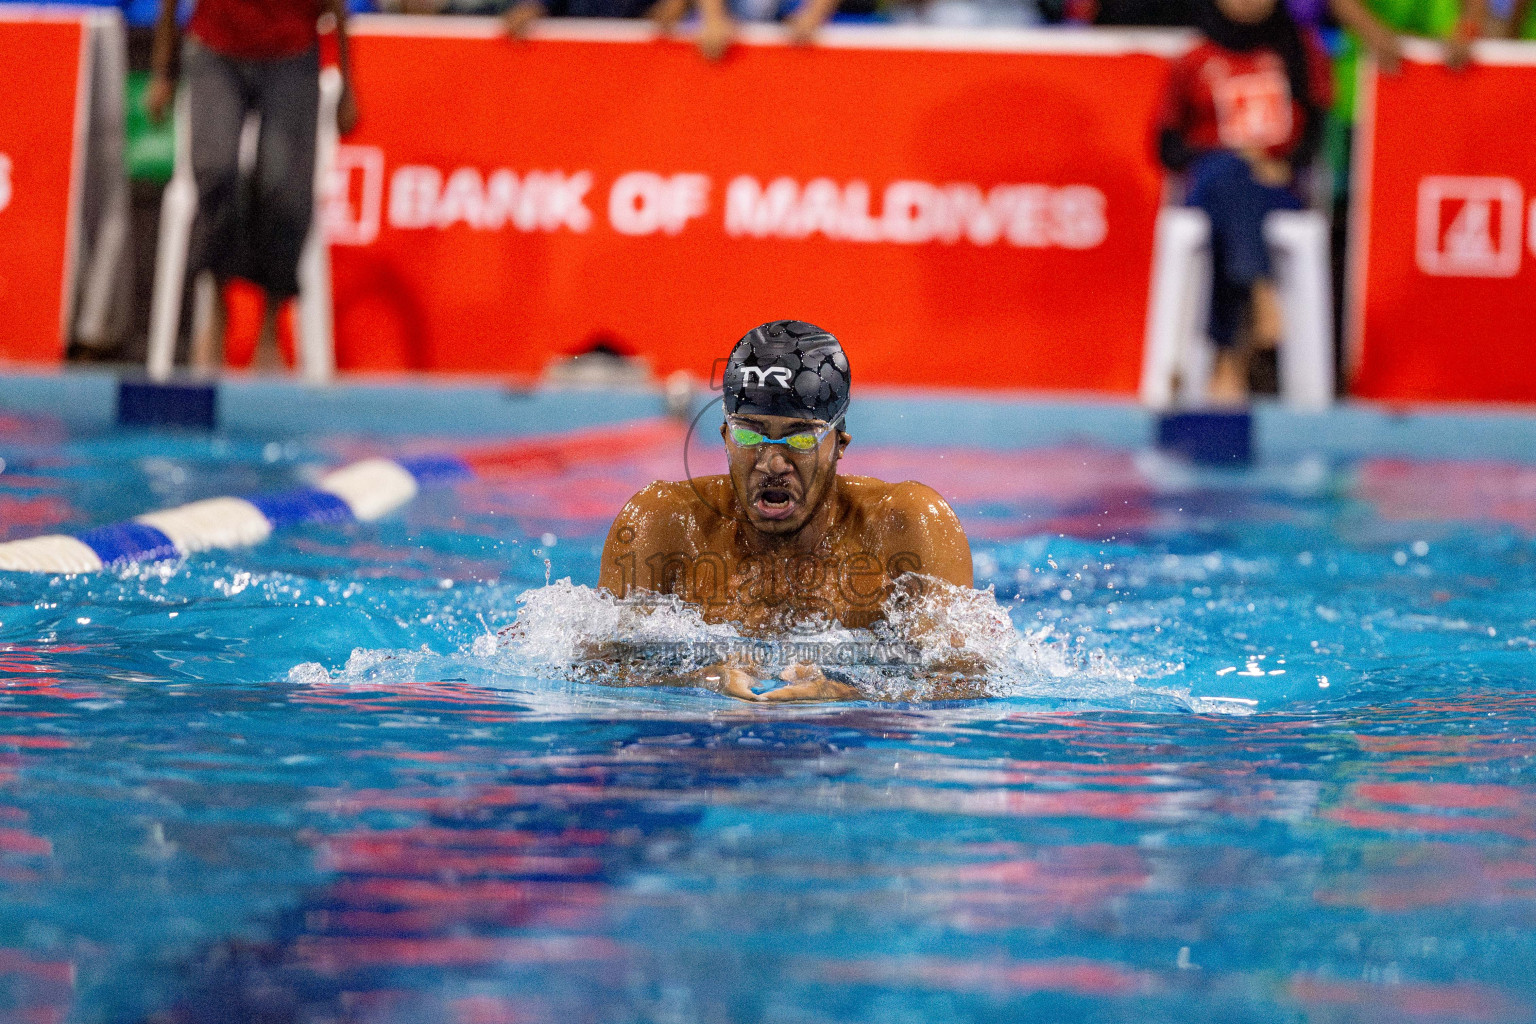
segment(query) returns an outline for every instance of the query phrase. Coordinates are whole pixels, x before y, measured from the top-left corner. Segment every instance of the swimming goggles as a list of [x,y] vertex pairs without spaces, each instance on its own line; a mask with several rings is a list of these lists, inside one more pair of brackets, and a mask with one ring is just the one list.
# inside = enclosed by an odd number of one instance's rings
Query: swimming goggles
[[779,439],[768,438],[765,434],[748,426],[735,422],[731,417],[727,418],[728,435],[732,443],[741,448],[757,448],[763,445],[785,445],[794,451],[804,453],[815,450],[823,438],[837,427],[843,418],[841,414],[830,423],[812,430],[802,430]]

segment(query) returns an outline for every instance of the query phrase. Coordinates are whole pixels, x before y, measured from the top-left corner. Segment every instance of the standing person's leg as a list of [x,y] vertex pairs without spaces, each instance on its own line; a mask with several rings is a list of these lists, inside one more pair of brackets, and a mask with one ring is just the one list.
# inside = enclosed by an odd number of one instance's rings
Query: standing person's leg
[[1268,243],[1264,236],[1264,225],[1269,214],[1277,211],[1302,209],[1304,204],[1291,189],[1258,182],[1249,171],[1239,178],[1232,194],[1234,217],[1231,228],[1233,242],[1228,253],[1228,263],[1224,272],[1235,287],[1246,288],[1250,296],[1252,341],[1259,348],[1273,349],[1279,342],[1282,329],[1278,296],[1273,279],[1273,268]]
[[[1271,348],[1278,339],[1280,328],[1279,306],[1273,285],[1270,253],[1263,233],[1265,218],[1275,210],[1300,209],[1303,205],[1293,191],[1257,182],[1245,160],[1233,153],[1214,153],[1201,160],[1196,168],[1188,202],[1206,211],[1211,220],[1214,278],[1211,337],[1218,347],[1218,360],[1212,383],[1213,396],[1219,401],[1239,401],[1246,396],[1248,361],[1253,342]],[[1245,319],[1249,320],[1251,339],[1239,337]]]
[[1247,397],[1248,350],[1241,343],[1240,332],[1249,307],[1250,295],[1248,283],[1234,280],[1231,273],[1233,245],[1241,245],[1242,212],[1238,195],[1242,180],[1248,176],[1247,166],[1240,156],[1218,150],[1203,157],[1191,168],[1187,204],[1205,212],[1210,222],[1211,232],[1212,279],[1208,334],[1217,351],[1209,388],[1210,399],[1220,404],[1238,404]]
[[[220,281],[227,276],[237,243],[238,189],[238,156],[241,131],[249,103],[238,65],[190,37],[184,45],[183,67],[188,98],[191,164],[199,201],[190,239],[187,282],[192,286],[206,270]],[[197,369],[210,369],[222,340],[222,299],[214,303],[215,318],[209,333],[192,338],[191,363]],[[191,297],[195,288],[189,286],[184,293]]]
[[262,369],[279,365],[276,349],[276,319],[282,304],[298,294],[297,267],[312,220],[316,133],[319,97],[319,66],[318,47],[294,57],[264,62],[259,71],[257,104],[262,114],[262,128],[258,148],[254,208],[251,225],[252,263],[257,281],[266,291],[266,309],[254,364]]
[[[1334,113],[1330,115],[1331,144],[1329,148],[1332,177],[1330,253],[1333,311],[1343,311],[1348,308],[1347,283],[1349,279],[1349,226],[1351,222],[1351,191],[1350,168],[1353,152],[1353,126]],[[1333,319],[1334,368],[1337,392],[1343,396],[1345,383],[1349,377],[1345,328],[1349,318],[1337,314]]]

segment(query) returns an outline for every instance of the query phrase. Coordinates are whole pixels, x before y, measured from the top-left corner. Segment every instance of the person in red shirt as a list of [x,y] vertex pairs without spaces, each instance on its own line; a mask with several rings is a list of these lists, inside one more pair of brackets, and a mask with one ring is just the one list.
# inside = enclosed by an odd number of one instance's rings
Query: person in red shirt
[[[257,350],[257,365],[276,365],[276,318],[282,303],[298,293],[297,266],[312,218],[319,77],[318,22],[323,12],[335,17],[343,86],[337,124],[344,135],[356,124],[357,110],[351,87],[345,0],[198,0],[184,42],[178,47],[177,0],[161,0],[147,105],[151,118],[164,119],[175,93],[175,59],[179,51],[189,96],[191,164],[199,198],[189,254],[189,281],[210,270],[220,282],[238,276],[261,286],[266,294],[266,308]],[[243,122],[251,111],[261,115],[253,187],[245,196],[239,188],[238,155]],[[208,339],[194,339],[194,365],[211,363],[213,343]]]
[[1209,333],[1218,351],[1210,389],[1212,399],[1225,405],[1247,399],[1249,358],[1254,349],[1273,348],[1280,338],[1280,309],[1272,282],[1270,256],[1262,231],[1265,217],[1273,211],[1301,209],[1305,205],[1296,185],[1297,176],[1318,153],[1331,86],[1330,62],[1312,33],[1301,30],[1278,0],[1200,0],[1197,6],[1203,38],[1173,69],[1158,125],[1158,155],[1170,170],[1187,173],[1186,204],[1203,210],[1211,220],[1214,279]]

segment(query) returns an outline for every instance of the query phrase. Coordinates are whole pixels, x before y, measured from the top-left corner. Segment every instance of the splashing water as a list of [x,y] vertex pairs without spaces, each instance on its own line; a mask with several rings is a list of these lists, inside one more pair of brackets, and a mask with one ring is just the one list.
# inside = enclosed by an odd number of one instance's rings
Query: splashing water
[[625,600],[567,578],[519,594],[516,622],[494,634],[486,632],[449,656],[427,651],[355,649],[344,667],[333,673],[315,661],[296,665],[287,676],[295,684],[424,682],[453,673],[490,686],[534,682],[634,687],[699,685],[688,676],[719,662],[746,663],[758,678],[770,681],[795,663],[810,662],[853,683],[870,700],[904,702],[990,698],[1036,699],[1094,706],[1148,708],[1246,714],[1246,706],[1192,697],[1187,690],[1155,683],[1183,666],[1092,649],[1047,624],[1021,630],[992,588],[970,589],[923,577],[921,585],[898,586],[885,604],[885,618],[869,629],[851,629],[823,619],[807,620],[788,632],[770,635],[745,634],[733,624],[706,622],[700,610],[673,595],[648,595]]

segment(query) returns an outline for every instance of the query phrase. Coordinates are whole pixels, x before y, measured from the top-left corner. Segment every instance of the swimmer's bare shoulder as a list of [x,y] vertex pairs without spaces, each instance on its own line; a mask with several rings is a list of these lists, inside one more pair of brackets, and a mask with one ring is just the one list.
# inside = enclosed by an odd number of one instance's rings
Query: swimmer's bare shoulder
[[839,479],[840,486],[863,521],[861,531],[865,545],[887,565],[906,565],[913,571],[960,586],[971,587],[973,583],[972,557],[967,538],[957,516],[945,500],[932,487],[913,481],[890,483],[869,477],[847,476]]
[[605,540],[600,567],[599,586],[617,596],[625,596],[638,579],[637,570],[655,555],[694,554],[709,547],[708,534],[719,526],[720,516],[713,508],[721,498],[720,477],[706,477],[694,482],[654,482],[635,494],[615,519]]

